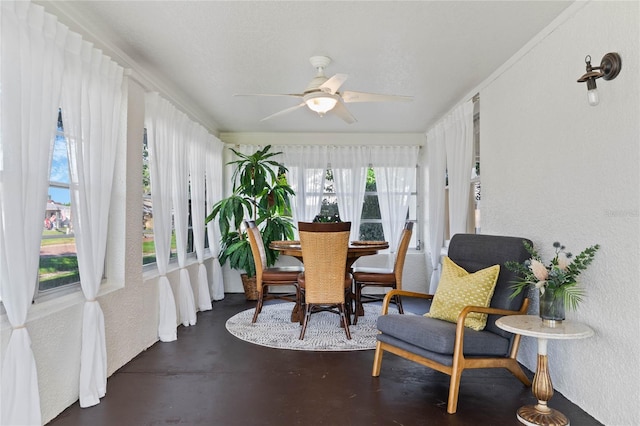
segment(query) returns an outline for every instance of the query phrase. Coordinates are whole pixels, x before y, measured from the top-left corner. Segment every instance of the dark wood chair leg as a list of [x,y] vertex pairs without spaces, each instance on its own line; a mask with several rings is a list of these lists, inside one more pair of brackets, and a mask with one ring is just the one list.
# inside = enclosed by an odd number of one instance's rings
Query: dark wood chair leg
[[299,340],[303,340],[306,330],[307,325],[310,317],[311,311],[311,306],[307,304],[304,305],[304,320],[302,326],[301,333],[299,337]]
[[363,316],[364,314],[364,309],[361,300],[362,288],[360,284],[361,283],[355,282],[355,309],[354,314],[353,325],[357,325],[358,316]]
[[347,317],[345,314],[345,304],[340,304],[338,307],[341,319],[344,326],[345,332],[348,340],[351,340],[351,336],[348,322]]
[[352,313],[351,306],[352,301],[354,298],[352,293],[350,289],[346,289],[345,292],[345,302],[344,307],[345,305],[346,318],[347,324],[351,325],[352,324],[351,317]]
[[262,291],[260,291],[258,295],[258,299],[254,314],[252,321],[252,323],[256,323],[258,316],[261,312],[263,306],[265,289],[263,287]]

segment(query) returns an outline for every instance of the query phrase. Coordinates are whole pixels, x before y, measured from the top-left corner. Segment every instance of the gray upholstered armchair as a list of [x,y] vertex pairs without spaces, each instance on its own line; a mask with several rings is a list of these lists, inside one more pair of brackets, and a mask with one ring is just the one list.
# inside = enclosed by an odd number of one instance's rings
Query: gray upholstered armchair
[[[466,306],[459,314],[456,323],[418,315],[387,314],[388,304],[395,295],[432,299],[433,295],[397,290],[390,291],[385,297],[382,314],[376,323],[379,331],[372,373],[374,377],[380,376],[383,352],[387,351],[451,376],[447,412],[451,414],[456,412],[461,373],[466,369],[489,368],[506,368],[528,387],[532,383],[524,373],[516,359],[521,337],[499,329],[495,324],[496,319],[503,315],[526,314],[529,300],[522,294],[512,299],[510,285],[517,277],[503,265],[508,261],[522,262],[530,257],[523,245],[523,238],[472,234],[455,234],[450,243],[447,257],[470,273],[498,264],[500,269],[495,288],[489,307]],[[466,317],[473,312],[488,313],[486,326],[482,331],[477,331],[464,326]]]

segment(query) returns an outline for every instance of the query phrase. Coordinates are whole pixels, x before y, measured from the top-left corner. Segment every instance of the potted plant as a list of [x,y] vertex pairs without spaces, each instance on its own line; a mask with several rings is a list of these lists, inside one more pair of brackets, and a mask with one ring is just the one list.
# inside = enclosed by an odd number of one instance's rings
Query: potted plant
[[229,162],[235,168],[232,176],[233,193],[215,204],[205,222],[218,219],[221,236],[221,244],[219,261],[222,266],[228,261],[231,268],[245,272],[242,276],[244,289],[248,300],[257,300],[257,292],[255,277],[255,265],[246,232],[242,227],[243,220],[253,220],[259,228],[265,246],[266,268],[276,263],[279,252],[268,248],[272,241],[294,239],[294,225],[291,217],[290,198],[295,193],[287,182],[284,174],[287,170],[284,166],[273,159],[282,152],[271,152],[271,145],[250,155],[245,155],[233,149],[230,150],[240,159]]
[[513,297],[530,287],[538,288],[540,295],[540,316],[545,321],[562,321],[565,317],[565,308],[575,310],[586,294],[578,285],[578,277],[593,260],[596,253],[600,246],[596,244],[587,248],[575,257],[570,253],[565,251],[565,246],[557,242],[553,242],[555,254],[547,266],[542,262],[541,258],[533,246],[525,241],[525,248],[531,257],[523,263],[513,262],[507,262],[505,266],[519,275],[522,279],[512,285]]

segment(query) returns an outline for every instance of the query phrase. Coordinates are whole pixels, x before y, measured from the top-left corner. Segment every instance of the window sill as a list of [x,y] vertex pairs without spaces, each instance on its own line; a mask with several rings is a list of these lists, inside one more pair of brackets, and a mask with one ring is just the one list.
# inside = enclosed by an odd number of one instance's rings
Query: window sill
[[[76,287],[74,291],[70,291],[65,294],[48,297],[39,300],[33,303],[28,312],[27,319],[27,323],[45,318],[56,313],[83,303],[85,299],[80,287]],[[103,281],[98,296],[98,300],[103,296],[123,288],[123,284],[113,282]],[[0,329],[3,333],[12,329],[5,311],[0,317]]]
[[[155,278],[160,275],[157,267],[156,263],[152,263],[143,266],[143,280],[147,280]],[[177,259],[173,258],[169,263],[166,273],[168,274],[180,269]],[[196,253],[191,253],[187,255],[186,264],[187,267],[198,263]],[[213,257],[211,253],[205,251],[204,259],[206,260]]]

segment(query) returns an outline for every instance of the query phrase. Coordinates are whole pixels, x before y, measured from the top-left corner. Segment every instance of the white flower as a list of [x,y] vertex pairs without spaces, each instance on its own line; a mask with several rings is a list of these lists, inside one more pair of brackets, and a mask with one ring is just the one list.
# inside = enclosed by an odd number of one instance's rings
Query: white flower
[[536,278],[540,281],[546,281],[548,278],[548,271],[546,267],[539,261],[535,259],[531,259],[530,268]]
[[567,268],[571,262],[564,252],[560,252],[557,257],[558,263],[558,268],[563,271],[567,269]]
[[535,288],[539,289],[541,295],[545,295],[544,294],[546,288],[545,283],[546,285],[546,281],[539,281],[535,284]]

